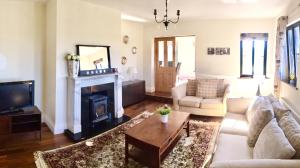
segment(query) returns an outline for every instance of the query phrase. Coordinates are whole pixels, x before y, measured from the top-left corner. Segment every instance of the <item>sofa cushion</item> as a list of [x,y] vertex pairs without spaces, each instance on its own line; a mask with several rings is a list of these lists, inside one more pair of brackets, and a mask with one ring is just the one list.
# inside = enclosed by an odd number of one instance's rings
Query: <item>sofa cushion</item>
[[186,95],[189,96],[196,96],[197,86],[197,80],[189,79],[187,83],[186,90]]
[[217,92],[218,80],[214,79],[199,79],[198,82],[196,95],[197,97],[208,98],[217,98]]
[[294,148],[291,145],[285,136],[283,132],[279,126],[275,118],[274,118],[266,125],[259,136],[259,137],[253,151],[253,158],[256,159],[290,159],[294,156],[296,152]]
[[248,133],[249,125],[245,115],[241,114],[239,114],[227,112],[227,113],[224,118],[221,125],[220,132],[223,133],[231,134],[236,135],[240,135],[247,136]]
[[222,109],[223,107],[223,99],[221,98],[215,98],[213,99],[202,99],[200,106],[200,108],[205,109]]
[[290,113],[290,110],[283,105],[283,104],[278,101],[274,101],[272,104],[275,116],[278,122],[284,115],[286,115]]
[[253,148],[249,148],[248,144],[247,143],[247,138],[246,136],[234,135],[221,133],[218,138],[217,145],[217,149],[214,155],[213,162],[223,161],[230,160],[235,160],[252,159],[253,153]]
[[265,100],[264,97],[260,96],[258,96],[254,98],[253,99],[250,104],[246,112],[247,119],[250,124],[251,121],[253,116],[257,109],[264,101]]
[[289,114],[282,117],[279,122],[279,125],[282,129],[285,135],[293,147],[296,151],[296,155],[293,157],[296,159],[300,159],[300,126],[298,122],[296,121],[292,115],[293,114]]
[[179,100],[179,105],[187,107],[192,107],[199,108],[200,106],[200,104],[202,100],[202,98],[193,96],[187,96],[183,97],[183,98]]
[[263,129],[274,117],[273,107],[272,106],[270,102],[266,100],[264,100],[262,104],[258,106],[258,107],[254,113],[254,114],[249,124],[248,139],[248,143],[250,147],[254,147],[259,135]]

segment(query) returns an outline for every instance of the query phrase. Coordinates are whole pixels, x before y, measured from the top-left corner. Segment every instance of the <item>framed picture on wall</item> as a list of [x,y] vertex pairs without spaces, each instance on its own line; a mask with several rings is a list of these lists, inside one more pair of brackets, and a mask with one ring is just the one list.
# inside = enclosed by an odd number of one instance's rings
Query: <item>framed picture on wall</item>
[[214,55],[215,53],[215,48],[209,47],[207,51],[207,54],[210,55]]

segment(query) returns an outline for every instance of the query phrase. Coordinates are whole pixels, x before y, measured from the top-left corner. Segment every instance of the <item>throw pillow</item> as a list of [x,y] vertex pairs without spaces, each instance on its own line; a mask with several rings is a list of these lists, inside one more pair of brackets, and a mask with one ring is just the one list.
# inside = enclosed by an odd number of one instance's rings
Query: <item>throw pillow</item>
[[248,138],[248,143],[249,147],[254,147],[259,135],[267,123],[273,119],[274,118],[274,114],[272,105],[268,102],[270,101],[263,100],[262,104],[259,105],[253,116],[249,125]]
[[252,118],[257,109],[264,101],[264,97],[260,96],[256,96],[258,97],[254,97],[249,106],[246,112],[247,121],[250,123],[252,120]]
[[283,116],[284,116],[289,114],[290,112],[291,111],[278,101],[276,101],[272,103],[273,108],[275,116],[278,122]]
[[217,98],[217,91],[218,81],[214,79],[202,79],[198,80],[198,82],[196,95],[197,97],[208,98],[206,99],[213,98]]
[[253,150],[253,158],[256,159],[290,159],[294,156],[296,152],[294,148],[291,145],[285,136],[283,132],[276,121],[275,117],[265,126],[261,133]]
[[289,114],[282,117],[279,122],[279,125],[282,129],[287,138],[293,147],[296,151],[296,156],[295,154],[294,159],[300,159],[300,126],[298,122],[296,121],[292,115],[293,114]]
[[272,103],[278,101],[280,101],[272,94],[267,95],[269,96],[264,96],[266,99],[270,101],[270,103]]
[[217,90],[217,97],[223,97],[224,95],[225,90],[224,83],[224,79],[216,79],[218,83]]
[[189,79],[187,83],[186,90],[186,95],[189,96],[196,96],[197,86],[197,80],[195,80]]

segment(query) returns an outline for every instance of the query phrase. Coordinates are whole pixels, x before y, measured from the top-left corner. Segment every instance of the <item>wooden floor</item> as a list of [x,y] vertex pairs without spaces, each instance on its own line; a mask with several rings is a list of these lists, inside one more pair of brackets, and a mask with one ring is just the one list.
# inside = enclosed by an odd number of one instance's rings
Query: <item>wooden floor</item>
[[[19,135],[17,139],[16,137],[9,141],[10,145],[6,144],[4,149],[0,149],[0,168],[24,168],[35,167],[33,156],[33,152],[40,150],[42,151],[47,150],[53,149],[65,146],[74,143],[63,134],[55,135],[54,136],[47,126],[43,123],[42,130],[42,139],[40,142],[38,139],[38,135],[34,133],[30,133]],[[147,111],[153,112],[158,107],[163,105],[163,103],[151,100],[146,100],[142,102],[131,106],[130,106],[125,109],[125,115],[132,117],[134,117],[142,112]],[[195,117],[201,120],[212,120],[211,118]],[[215,119],[218,120],[220,119]]]

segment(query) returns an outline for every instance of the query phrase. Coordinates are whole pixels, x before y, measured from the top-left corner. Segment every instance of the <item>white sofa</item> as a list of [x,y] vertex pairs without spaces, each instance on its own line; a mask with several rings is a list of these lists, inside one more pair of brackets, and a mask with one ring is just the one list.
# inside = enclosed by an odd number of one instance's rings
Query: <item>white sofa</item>
[[[219,134],[217,138],[216,149],[213,155],[212,162],[209,168],[300,168],[300,160],[296,160],[292,159],[288,160],[272,159],[253,159],[253,148],[249,148],[247,141],[248,127],[248,123],[246,115],[246,112],[251,101],[251,99],[243,98],[230,98],[227,102],[228,111],[221,125]],[[296,120],[300,120],[295,115]]]
[[200,97],[192,96],[187,96],[186,94],[187,90],[186,92],[187,83],[183,83],[179,85],[173,88],[172,87],[173,106],[175,110],[187,112],[196,115],[212,116],[223,117],[226,113],[227,109],[226,106],[226,102],[229,92],[229,85],[224,83],[223,90],[224,95],[222,97],[218,97],[214,99],[205,99]]

